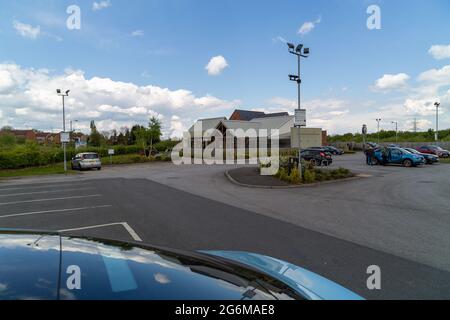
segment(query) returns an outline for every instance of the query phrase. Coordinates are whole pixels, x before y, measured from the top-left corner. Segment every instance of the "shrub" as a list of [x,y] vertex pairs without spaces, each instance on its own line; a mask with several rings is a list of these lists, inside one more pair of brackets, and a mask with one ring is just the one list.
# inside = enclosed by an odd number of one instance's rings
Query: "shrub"
[[289,177],[289,182],[293,184],[299,184],[301,181],[300,175],[298,170],[299,169],[295,168],[291,170],[291,173]]
[[315,170],[311,170],[307,169],[304,173],[304,182],[307,183],[312,183],[316,181],[316,172]]

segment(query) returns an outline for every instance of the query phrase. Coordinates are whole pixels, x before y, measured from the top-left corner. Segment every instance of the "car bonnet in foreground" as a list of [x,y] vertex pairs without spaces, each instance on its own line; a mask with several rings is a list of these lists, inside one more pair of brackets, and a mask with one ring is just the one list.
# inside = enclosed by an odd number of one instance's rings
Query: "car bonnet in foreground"
[[79,299],[94,300],[101,299],[126,300],[130,299],[159,300],[228,300],[251,299],[259,300],[282,299],[359,299],[360,297],[329,281],[305,270],[291,265],[284,265],[292,272],[277,273],[281,261],[262,256],[244,253],[230,253],[220,251],[204,253],[189,253],[112,241],[62,237],[58,234],[0,231],[0,299]]

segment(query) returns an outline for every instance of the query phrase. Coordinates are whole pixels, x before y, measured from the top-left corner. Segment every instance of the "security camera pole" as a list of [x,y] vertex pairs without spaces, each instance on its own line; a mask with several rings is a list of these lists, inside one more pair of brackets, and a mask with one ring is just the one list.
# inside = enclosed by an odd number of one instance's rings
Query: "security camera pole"
[[306,58],[309,56],[310,50],[309,48],[304,48],[304,44],[295,45],[291,43],[287,43],[289,51],[289,53],[296,55],[298,60],[298,75],[289,75],[290,82],[291,81],[297,82],[298,90],[298,108],[295,113],[295,121],[294,125],[299,128],[298,133],[298,170],[301,178],[302,176],[301,153],[301,127],[306,125],[306,111],[301,109],[301,72],[300,74],[301,57]]
[[435,101],[436,111],[436,126],[435,141],[438,142],[439,138],[439,111],[440,103],[436,102]]
[[[69,94],[70,90],[68,90],[64,93],[59,89],[57,89],[57,94],[62,97],[63,115],[63,132],[65,135],[66,131],[65,110],[65,96],[66,98]],[[67,174],[67,168],[66,143],[67,142],[63,141],[64,160],[64,170]]]

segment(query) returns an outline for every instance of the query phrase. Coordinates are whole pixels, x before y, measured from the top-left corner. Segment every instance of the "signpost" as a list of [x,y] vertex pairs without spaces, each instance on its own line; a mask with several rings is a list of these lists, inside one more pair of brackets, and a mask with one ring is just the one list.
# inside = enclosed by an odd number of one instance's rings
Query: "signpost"
[[306,127],[306,110],[304,109],[296,109],[295,112],[294,126],[301,127]]
[[70,141],[70,133],[68,132],[62,132],[61,131],[60,136],[61,143],[69,143]]
[[109,149],[108,152],[108,154],[110,158],[110,164],[112,164],[112,157],[115,153],[115,150],[113,149]]
[[366,147],[366,136],[368,131],[367,126],[365,123],[362,128],[363,142],[363,148],[365,151]]

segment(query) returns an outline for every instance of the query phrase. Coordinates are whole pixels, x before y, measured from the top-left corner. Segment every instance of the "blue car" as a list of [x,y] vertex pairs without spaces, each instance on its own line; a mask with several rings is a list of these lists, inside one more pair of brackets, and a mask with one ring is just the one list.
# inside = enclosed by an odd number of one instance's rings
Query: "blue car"
[[283,261],[254,253],[218,251],[189,252],[148,246],[139,244],[96,239],[63,236],[57,233],[0,230],[0,300],[179,300],[361,300],[360,296],[333,282],[310,271]]
[[[385,149],[387,151],[387,155],[386,164],[397,164],[402,165],[406,167],[410,167],[417,166],[425,164],[425,159],[422,155],[414,154],[404,149],[396,147],[390,147]],[[383,148],[375,149],[375,153],[374,155],[376,164],[384,164],[383,153]]]

